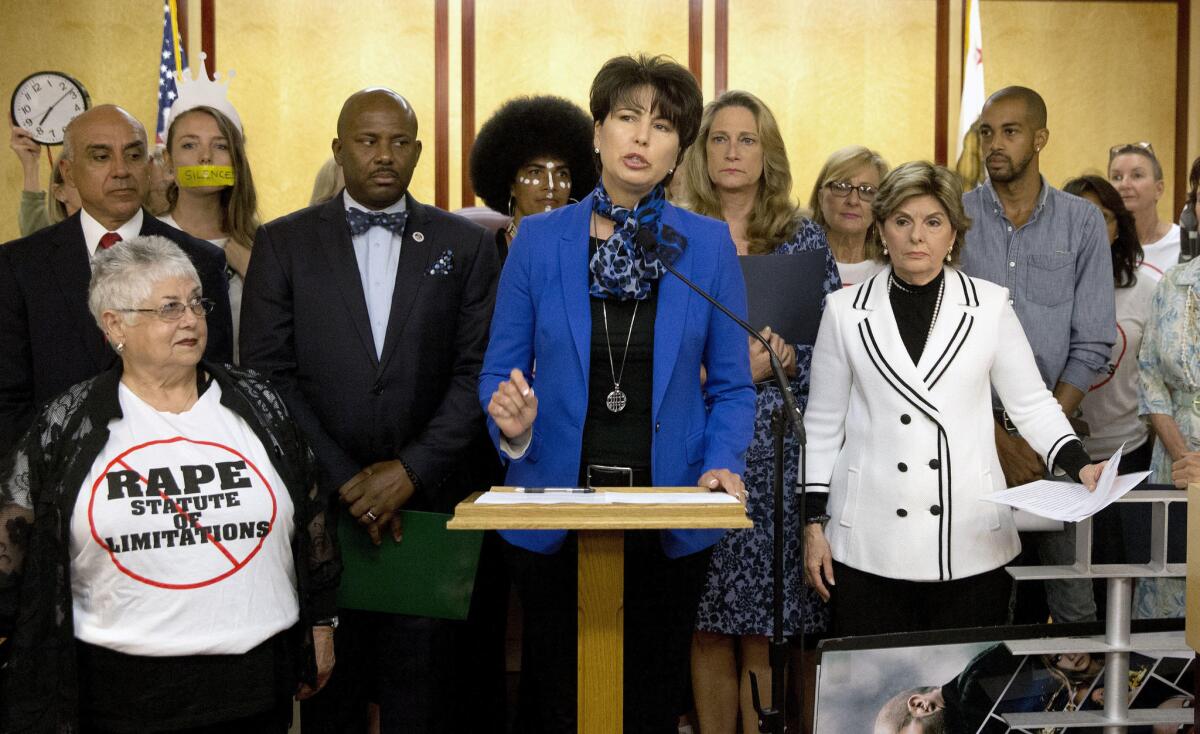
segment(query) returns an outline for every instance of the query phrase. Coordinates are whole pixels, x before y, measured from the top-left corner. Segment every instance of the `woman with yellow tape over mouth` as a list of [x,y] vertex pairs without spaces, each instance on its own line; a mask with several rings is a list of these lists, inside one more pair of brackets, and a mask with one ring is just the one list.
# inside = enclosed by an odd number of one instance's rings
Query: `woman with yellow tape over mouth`
[[192,235],[209,241],[224,249],[228,263],[229,293],[233,316],[235,362],[239,357],[237,347],[242,289],[251,249],[258,226],[257,199],[244,144],[240,121],[227,101],[221,107],[228,107],[228,112],[205,104],[184,107],[188,101],[184,91],[192,84],[181,86],[180,98],[171,110],[164,160],[174,179],[166,192],[171,209],[159,218],[166,223]]

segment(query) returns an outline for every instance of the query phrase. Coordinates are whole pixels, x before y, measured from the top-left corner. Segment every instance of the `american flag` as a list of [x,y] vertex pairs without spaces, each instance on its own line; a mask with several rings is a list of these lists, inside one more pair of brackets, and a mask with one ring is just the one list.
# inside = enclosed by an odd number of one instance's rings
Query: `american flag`
[[165,0],[163,7],[164,15],[161,55],[159,71],[158,98],[158,112],[156,126],[156,143],[164,144],[167,131],[164,125],[165,116],[178,95],[175,76],[187,66],[186,56],[176,22],[177,16],[177,0]]

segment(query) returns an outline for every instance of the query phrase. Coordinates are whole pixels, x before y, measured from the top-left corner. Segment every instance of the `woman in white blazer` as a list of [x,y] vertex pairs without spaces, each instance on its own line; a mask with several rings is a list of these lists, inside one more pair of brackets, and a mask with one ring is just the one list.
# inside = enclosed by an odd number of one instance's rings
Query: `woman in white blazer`
[[1006,486],[994,443],[990,390],[995,389],[1024,438],[1052,465],[1093,489],[1103,465],[1092,465],[1052,394],[1045,388],[1005,288],[966,276],[955,268],[970,222],[963,209],[961,186],[953,171],[923,161],[894,168],[883,180],[872,208],[890,266],[870,279],[828,297],[813,356],[810,398],[804,421],[808,437],[805,575],[808,582],[831,603],[836,634],[851,635],[999,624],[1007,621],[1011,582],[1003,567],[1021,547],[1010,511],[981,498]]

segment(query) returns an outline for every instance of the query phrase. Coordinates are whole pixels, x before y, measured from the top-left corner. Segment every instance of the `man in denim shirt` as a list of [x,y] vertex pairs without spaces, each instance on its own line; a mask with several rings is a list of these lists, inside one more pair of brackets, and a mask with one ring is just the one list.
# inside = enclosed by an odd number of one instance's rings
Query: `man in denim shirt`
[[[1035,91],[1022,87],[1008,87],[993,94],[984,106],[979,125],[980,142],[989,178],[983,185],[963,195],[966,211],[973,219],[962,261],[964,271],[1009,288],[1010,300],[1032,347],[1040,373],[1067,415],[1072,417],[1100,369],[1107,363],[1115,337],[1114,286],[1105,225],[1098,209],[1087,202],[1051,187],[1039,173],[1039,155],[1049,136],[1045,103]],[[1009,487],[1040,479],[1046,471],[1044,461],[1009,425],[997,401],[996,444]],[[1056,622],[1095,620],[1096,608],[1090,580],[1047,581],[1047,601]],[[1073,527],[1064,532],[1044,534],[1036,540],[1042,563],[1067,564],[1073,563]]]

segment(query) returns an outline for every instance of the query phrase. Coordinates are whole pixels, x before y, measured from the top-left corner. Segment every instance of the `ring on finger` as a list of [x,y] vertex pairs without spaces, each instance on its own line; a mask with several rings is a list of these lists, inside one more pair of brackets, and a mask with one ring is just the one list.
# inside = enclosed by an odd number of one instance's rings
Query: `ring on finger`
[[378,518],[371,510],[367,510],[364,516],[371,522],[375,522]]

